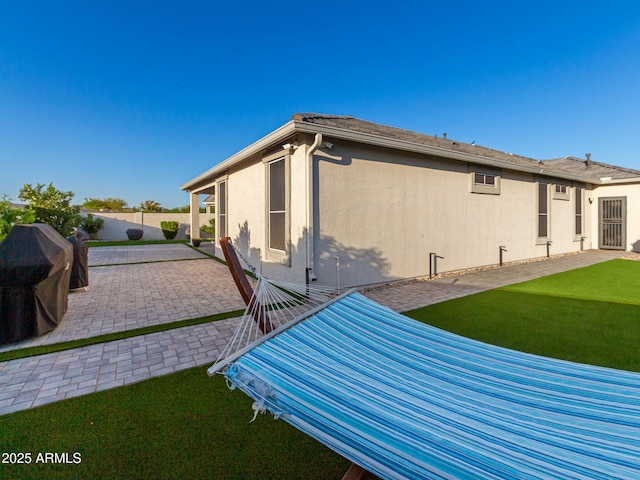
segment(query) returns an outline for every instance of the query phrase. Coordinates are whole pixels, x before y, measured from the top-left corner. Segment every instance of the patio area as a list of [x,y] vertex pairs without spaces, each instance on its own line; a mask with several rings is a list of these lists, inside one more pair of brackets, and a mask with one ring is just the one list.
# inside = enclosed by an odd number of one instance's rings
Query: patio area
[[[89,248],[89,291],[70,294],[68,312],[57,329],[41,337],[3,347],[0,351],[10,350],[92,337],[104,334],[238,310],[245,307],[225,265],[184,244],[165,244],[119,247]],[[234,329],[237,318],[200,324],[57,352],[0,362],[0,415],[102,390],[121,386],[215,361]],[[590,251],[584,253],[423,282],[415,282],[367,291],[367,296],[398,311],[404,311],[501,286],[585,266],[623,256],[626,252]]]
[[116,247],[89,248],[89,290],[70,293],[68,310],[63,320],[56,329],[40,337],[0,348],[0,352],[12,349],[36,346],[92,337],[99,335],[227,312],[245,308],[226,266],[183,244],[166,244]]

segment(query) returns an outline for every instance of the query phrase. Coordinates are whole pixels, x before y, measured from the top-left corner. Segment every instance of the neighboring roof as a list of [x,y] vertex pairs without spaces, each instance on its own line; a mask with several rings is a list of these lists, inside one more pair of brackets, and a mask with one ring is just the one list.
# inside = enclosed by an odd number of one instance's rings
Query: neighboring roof
[[590,162],[590,167],[586,168],[585,160],[569,157],[544,161],[480,146],[473,143],[465,143],[437,136],[428,135],[358,119],[352,116],[332,115],[312,113],[298,113],[293,115],[288,123],[270,133],[197,177],[182,185],[181,189],[205,192],[205,187],[210,186],[213,179],[231,166],[292,137],[297,133],[321,133],[327,137],[352,141],[372,145],[444,157],[456,160],[553,176],[565,179],[597,184],[629,180],[640,181],[640,171],[622,168],[596,162]]
[[215,204],[215,194],[210,194],[204,199],[202,203],[205,204]]
[[574,172],[579,175],[589,176],[602,181],[611,180],[640,179],[640,171],[599,162],[590,161],[570,156],[562,158],[547,160],[544,163],[555,168],[560,168],[566,171]]

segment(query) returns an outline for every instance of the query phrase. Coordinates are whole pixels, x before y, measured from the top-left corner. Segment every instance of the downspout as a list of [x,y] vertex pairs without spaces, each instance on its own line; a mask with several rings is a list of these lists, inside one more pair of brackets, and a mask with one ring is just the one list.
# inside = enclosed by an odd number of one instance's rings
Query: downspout
[[316,133],[314,142],[306,153],[306,166],[307,170],[306,183],[307,209],[306,214],[306,269],[308,281],[315,281],[317,278],[314,271],[314,261],[313,228],[314,218],[313,214],[314,206],[313,177],[313,155],[322,143],[323,137],[322,133]]

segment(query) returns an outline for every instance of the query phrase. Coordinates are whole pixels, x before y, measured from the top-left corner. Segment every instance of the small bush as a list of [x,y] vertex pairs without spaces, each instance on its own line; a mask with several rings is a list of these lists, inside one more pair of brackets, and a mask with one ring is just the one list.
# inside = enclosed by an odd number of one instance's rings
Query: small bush
[[126,230],[126,233],[129,240],[139,240],[142,238],[143,234],[143,230],[138,228],[131,228]]
[[2,195],[0,198],[0,242],[4,239],[11,229],[16,224],[29,224],[35,222],[35,214],[33,211],[14,207],[6,195]]
[[215,219],[213,218],[209,220],[209,225],[202,225],[201,228],[202,231],[212,236],[213,237],[215,237]]
[[161,227],[163,234],[166,239],[170,240],[175,238],[179,229],[179,223],[176,221],[161,221]]
[[104,219],[100,218],[94,218],[92,214],[88,214],[82,221],[80,225],[83,231],[87,233],[92,240],[96,239],[98,233],[104,226]]

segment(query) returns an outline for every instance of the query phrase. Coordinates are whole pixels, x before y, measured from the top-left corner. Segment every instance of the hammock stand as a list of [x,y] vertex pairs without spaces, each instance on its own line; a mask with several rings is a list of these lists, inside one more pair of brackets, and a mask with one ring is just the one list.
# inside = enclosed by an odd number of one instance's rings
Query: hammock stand
[[[244,302],[247,306],[247,311],[251,311],[254,319],[260,330],[265,334],[271,333],[274,329],[273,325],[267,313],[265,308],[261,306],[248,280],[229,237],[225,237],[220,239],[221,248],[231,274]],[[341,480],[366,480],[374,478],[375,476],[359,465],[352,463],[352,464]]]
[[254,399],[255,414],[267,410],[353,462],[343,480],[368,479],[374,475],[391,479],[535,479],[640,479],[640,374],[547,358],[506,349],[471,340],[411,320],[356,293],[347,292],[283,326],[274,325],[271,318],[278,314],[271,301],[260,305],[259,279],[254,293],[227,238],[222,246],[236,284],[248,295],[247,305],[260,306],[262,315],[248,309],[244,314],[270,332],[222,362],[218,361],[207,371],[211,375],[224,368],[229,388],[238,388]]

